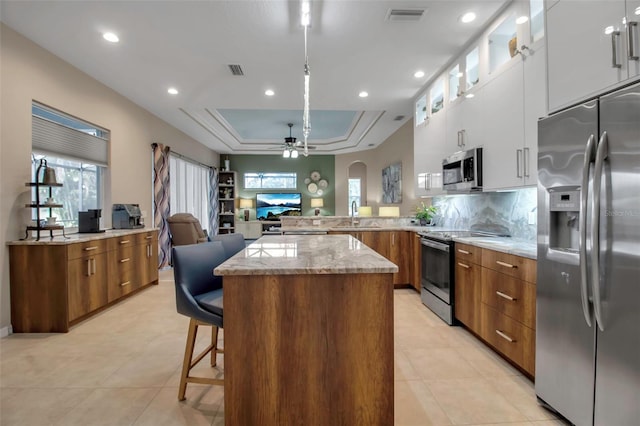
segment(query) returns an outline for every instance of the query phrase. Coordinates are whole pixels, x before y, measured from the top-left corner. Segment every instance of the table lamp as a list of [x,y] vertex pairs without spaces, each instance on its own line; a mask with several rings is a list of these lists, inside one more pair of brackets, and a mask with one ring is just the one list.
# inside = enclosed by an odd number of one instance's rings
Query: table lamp
[[315,214],[317,217],[320,213],[320,208],[323,207],[323,199],[321,198],[312,198],[311,201],[311,207],[314,208],[315,208]]
[[399,217],[400,215],[399,207],[395,206],[383,206],[379,207],[379,216],[382,217]]
[[360,206],[358,209],[358,216],[363,217],[371,217],[372,215],[372,207],[370,206]]
[[251,199],[240,199],[240,208],[244,208],[244,221],[249,221],[249,216],[250,214],[249,209],[253,207],[253,200]]

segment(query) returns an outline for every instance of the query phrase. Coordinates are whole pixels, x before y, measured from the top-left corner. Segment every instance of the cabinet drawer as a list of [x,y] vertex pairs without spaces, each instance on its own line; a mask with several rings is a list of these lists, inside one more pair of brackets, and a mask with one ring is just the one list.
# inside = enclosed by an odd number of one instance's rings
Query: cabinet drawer
[[135,235],[136,240],[136,244],[140,244],[145,243],[152,241],[157,240],[158,236],[158,235],[157,231],[153,230],[154,231],[149,231],[136,234]]
[[532,375],[534,374],[535,358],[535,332],[531,329],[512,319],[502,314],[484,303],[481,310],[482,337],[504,355]]
[[482,249],[478,247],[466,244],[455,242],[455,255],[456,261],[462,262],[466,264],[470,262],[470,263],[481,264],[481,253]]
[[531,259],[487,249],[482,249],[482,266],[498,271],[503,273],[532,283],[536,283],[536,261]]
[[110,302],[119,298],[129,293],[138,287],[136,280],[136,275],[134,270],[130,269],[123,269],[115,271],[111,278],[108,287],[108,301]]
[[109,252],[109,256],[110,264],[115,271],[122,270],[128,270],[132,269],[135,262],[134,259],[134,247],[122,247],[117,250],[113,250]]
[[67,246],[67,259],[70,260],[81,258],[94,255],[105,252],[107,249],[106,239],[101,239],[99,240],[95,240],[79,243],[71,244]]
[[482,302],[492,307],[501,313],[531,328],[535,328],[535,286],[525,281],[498,272],[487,268],[482,268]]
[[130,247],[134,246],[137,242],[137,238],[138,238],[136,234],[127,235],[118,237],[113,237],[108,239],[108,250],[115,250],[126,247]]

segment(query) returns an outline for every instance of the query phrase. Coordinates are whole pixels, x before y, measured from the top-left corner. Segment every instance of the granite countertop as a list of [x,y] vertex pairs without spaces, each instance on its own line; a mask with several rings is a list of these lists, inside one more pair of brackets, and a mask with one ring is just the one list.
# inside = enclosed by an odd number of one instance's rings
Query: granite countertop
[[452,231],[451,227],[424,226],[414,225],[368,225],[359,225],[349,226],[351,225],[325,226],[320,225],[318,226],[281,226],[280,231],[284,233],[289,232],[301,232],[310,231],[331,232],[342,231],[346,232],[369,231],[400,231],[423,232],[448,231]]
[[398,273],[398,267],[388,260],[350,235],[269,235],[258,239],[242,251],[215,268],[214,273],[218,275],[282,275],[305,274],[346,274],[369,273]]
[[10,245],[64,245],[103,239],[108,238],[123,236],[147,232],[156,230],[154,228],[140,228],[136,229],[111,229],[101,233],[81,233],[67,234],[65,239],[61,234],[56,233],[53,239],[50,238],[47,231],[41,231],[41,236],[39,241],[36,241],[35,238],[31,238],[24,240],[9,241],[5,244]]
[[515,239],[510,237],[454,237],[454,241],[479,247],[514,255],[520,256],[535,260],[537,259],[537,243],[526,240]]

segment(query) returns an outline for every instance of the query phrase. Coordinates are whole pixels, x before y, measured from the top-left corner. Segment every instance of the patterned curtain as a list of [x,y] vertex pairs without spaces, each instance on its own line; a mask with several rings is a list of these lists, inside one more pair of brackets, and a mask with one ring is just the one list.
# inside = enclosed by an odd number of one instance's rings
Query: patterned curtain
[[159,231],[158,243],[159,247],[158,254],[159,269],[170,265],[171,248],[169,232],[167,221],[170,211],[170,186],[169,159],[170,147],[154,143],[151,145],[153,150],[154,172],[154,225]]
[[209,190],[209,225],[210,235],[217,235],[219,223],[218,218],[218,188],[218,170],[215,168],[209,168],[209,177],[210,181]]

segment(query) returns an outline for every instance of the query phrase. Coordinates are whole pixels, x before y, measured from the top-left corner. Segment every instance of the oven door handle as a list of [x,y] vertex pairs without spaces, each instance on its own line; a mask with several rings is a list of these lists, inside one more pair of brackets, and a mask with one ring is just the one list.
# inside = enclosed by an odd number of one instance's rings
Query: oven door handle
[[434,241],[423,239],[421,239],[421,244],[428,247],[436,249],[441,251],[448,252],[450,251],[449,245],[440,243]]

